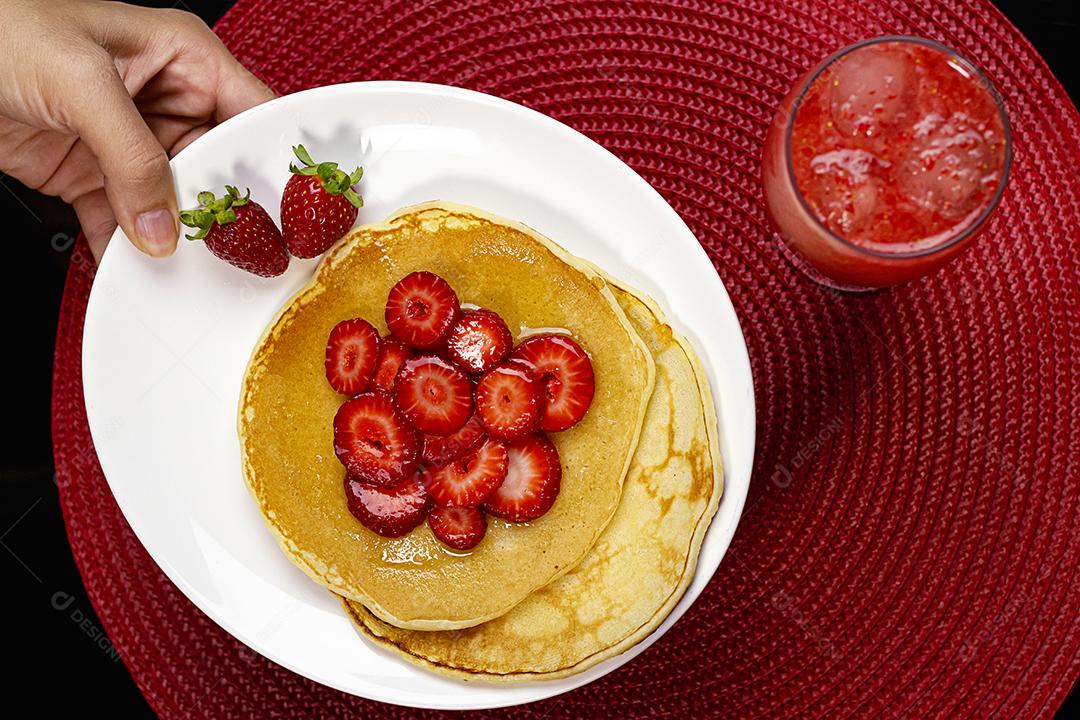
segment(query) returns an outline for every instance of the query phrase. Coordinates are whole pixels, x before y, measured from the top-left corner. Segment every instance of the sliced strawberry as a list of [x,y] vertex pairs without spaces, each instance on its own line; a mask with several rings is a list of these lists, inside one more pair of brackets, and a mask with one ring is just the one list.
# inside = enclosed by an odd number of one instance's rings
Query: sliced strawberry
[[502,439],[509,439],[534,432],[538,429],[542,411],[542,386],[526,362],[518,360],[509,360],[494,367],[481,377],[477,384],[476,393],[477,412],[484,426],[492,436]]
[[488,439],[473,451],[458,458],[435,470],[428,488],[434,502],[439,505],[461,507],[477,507],[502,483],[506,476],[508,459],[507,450],[504,444],[494,439]]
[[374,327],[364,319],[356,318],[340,322],[331,331],[326,349],[325,370],[328,381],[337,392],[348,395],[354,395],[366,390],[372,378],[380,352],[380,338]]
[[388,337],[381,340],[378,360],[371,381],[371,388],[391,394],[396,384],[397,375],[403,362],[414,355],[412,350],[396,340]]
[[430,272],[412,272],[400,280],[390,291],[385,310],[385,319],[390,332],[404,344],[420,349],[432,348],[442,342],[456,322],[460,311],[459,299],[451,287],[444,279]]
[[415,470],[419,455],[419,439],[416,432],[396,409],[390,399],[381,393],[367,392],[345,402],[334,417],[334,446],[336,455],[350,474],[359,479],[384,487],[392,486],[406,478]]
[[417,472],[412,476],[390,487],[384,487],[347,475],[345,479],[345,488],[348,510],[367,528],[380,535],[387,537],[398,537],[406,534],[423,522],[429,508],[430,498]]
[[432,467],[422,462],[417,465],[414,475],[424,486],[425,490],[429,490],[433,476]]
[[424,355],[406,360],[399,371],[394,392],[394,402],[407,420],[418,430],[426,434],[446,436],[454,433],[467,422],[473,411],[472,384],[467,375],[447,361],[436,356]]
[[460,366],[470,372],[477,373],[484,372],[506,358],[512,347],[512,336],[506,324],[498,314],[488,309],[480,309],[463,311],[458,321],[451,330],[446,342],[448,356]]
[[577,342],[565,335],[546,334],[530,337],[520,343],[512,353],[512,357],[524,360],[532,366],[535,374],[544,387],[545,402],[540,427],[544,431],[553,432],[567,429],[581,420],[590,406],[594,393],[594,375],[590,359]]
[[452,507],[445,507],[435,506],[428,516],[428,524],[436,538],[449,547],[458,550],[466,550],[476,546],[483,538],[486,532],[487,522],[484,513],[474,508]]
[[533,520],[545,514],[554,503],[559,491],[561,478],[561,465],[557,450],[552,442],[542,432],[516,439],[507,444],[508,459],[506,480],[488,497],[483,507],[486,511],[495,516],[511,522],[523,522]]
[[480,444],[488,436],[478,416],[475,411],[465,425],[449,436],[423,435],[422,460],[426,463],[438,467],[460,457]]

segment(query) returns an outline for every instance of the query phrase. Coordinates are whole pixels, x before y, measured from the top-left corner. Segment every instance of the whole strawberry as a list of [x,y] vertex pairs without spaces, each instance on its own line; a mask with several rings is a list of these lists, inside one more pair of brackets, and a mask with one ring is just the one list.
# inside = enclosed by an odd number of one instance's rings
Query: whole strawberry
[[296,257],[309,258],[320,255],[348,232],[355,222],[363,200],[353,189],[364,174],[361,167],[348,174],[338,168],[338,164],[333,162],[314,163],[304,146],[299,144],[292,149],[302,165],[290,164],[291,176],[284,189],[281,204],[281,216],[283,235],[289,251]]
[[226,185],[226,194],[219,198],[209,191],[198,194],[199,209],[181,211],[180,219],[183,224],[199,230],[193,235],[187,236],[189,240],[204,240],[207,247],[214,255],[241,269],[259,276],[270,277],[282,274],[288,267],[289,255],[282,235],[266,211],[257,203],[250,200],[250,190],[241,196],[235,187]]

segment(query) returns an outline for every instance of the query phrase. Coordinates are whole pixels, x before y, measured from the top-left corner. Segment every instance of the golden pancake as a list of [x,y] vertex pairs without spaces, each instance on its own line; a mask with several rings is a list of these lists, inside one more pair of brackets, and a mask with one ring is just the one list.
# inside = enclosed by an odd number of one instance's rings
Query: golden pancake
[[[293,298],[271,324],[255,350],[242,386],[239,426],[245,480],[265,520],[288,556],[313,579],[340,595],[365,604],[383,621],[401,627],[430,630],[469,627],[501,615],[532,593],[580,563],[617,509],[624,476],[637,443],[654,376],[653,360],[598,272],[525,226],[461,206],[431,203],[403,210],[383,223],[359,228],[328,253],[310,283]],[[495,309],[518,337],[540,327],[567,328],[592,357],[597,392],[585,418],[570,430],[550,435],[562,459],[561,493],[550,511],[532,523],[513,525],[491,518],[486,538],[469,553],[452,552],[433,537],[426,524],[402,538],[382,538],[363,527],[347,510],[343,485],[345,473],[333,450],[332,418],[344,399],[330,388],[324,376],[324,351],[330,329],[343,318],[364,317],[385,333],[384,308],[388,291],[400,278],[418,269],[436,272],[454,287],[462,301]]]
[[578,673],[637,644],[663,622],[685,591],[693,576],[703,536],[716,510],[723,487],[715,408],[705,375],[689,343],[665,324],[661,313],[652,301],[615,287],[616,297],[655,358],[657,376],[638,447],[625,481],[620,507],[591,552],[574,570],[534,593],[505,615],[475,627],[446,633],[403,630],[380,621],[361,604],[343,599],[344,607],[361,630],[378,644],[415,663],[439,673],[470,680],[509,681],[556,678]]

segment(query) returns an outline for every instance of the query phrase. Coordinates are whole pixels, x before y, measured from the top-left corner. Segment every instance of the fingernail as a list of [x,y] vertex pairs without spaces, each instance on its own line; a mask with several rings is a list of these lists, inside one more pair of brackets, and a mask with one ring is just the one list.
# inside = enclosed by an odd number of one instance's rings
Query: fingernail
[[148,254],[158,257],[168,256],[174,251],[178,233],[176,222],[172,214],[164,208],[145,212],[138,216],[136,220],[136,228],[141,246]]

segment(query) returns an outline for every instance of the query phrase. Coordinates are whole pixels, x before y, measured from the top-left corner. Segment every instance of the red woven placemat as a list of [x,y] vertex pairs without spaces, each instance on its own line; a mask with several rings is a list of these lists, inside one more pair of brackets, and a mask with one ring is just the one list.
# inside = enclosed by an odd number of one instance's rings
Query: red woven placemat
[[[518,101],[570,124],[612,150],[651,182],[687,221],[710,254],[743,323],[755,377],[759,438],[752,486],[741,526],[716,576],[691,611],[654,647],[620,670],[576,692],[510,712],[554,717],[621,716],[815,717],[1048,716],[1080,673],[1080,470],[1080,283],[1076,253],[1080,236],[1080,117],[1029,43],[984,0],[728,2],[506,2],[479,0],[426,3],[240,1],[217,29],[238,57],[282,93],[334,82],[368,79],[422,80],[463,86]],[[988,232],[961,261],[929,279],[869,297],[842,297],[810,284],[786,264],[769,236],[758,183],[759,148],[776,102],[802,71],[829,52],[858,38],[896,32],[925,35],[962,49],[986,68],[1006,97],[1016,136],[1016,161],[1010,189]],[[86,586],[108,633],[150,704],[164,717],[407,717],[417,713],[345,696],[296,676],[245,649],[194,608],[152,563],[123,520],[102,476],[87,430],[79,374],[82,319],[93,271],[81,246],[69,276],[58,333],[54,394],[56,458],[68,531]]]

